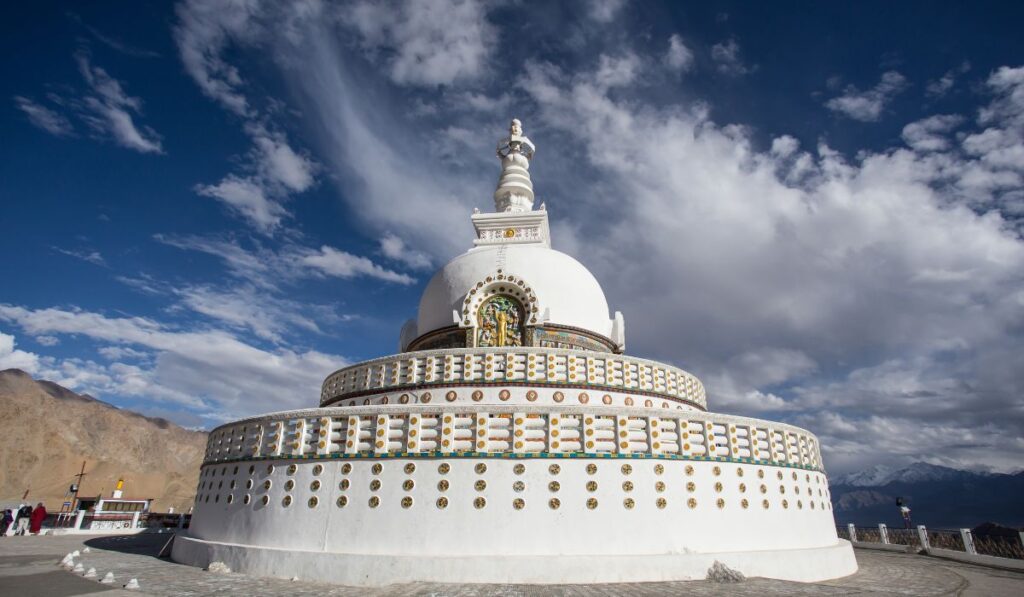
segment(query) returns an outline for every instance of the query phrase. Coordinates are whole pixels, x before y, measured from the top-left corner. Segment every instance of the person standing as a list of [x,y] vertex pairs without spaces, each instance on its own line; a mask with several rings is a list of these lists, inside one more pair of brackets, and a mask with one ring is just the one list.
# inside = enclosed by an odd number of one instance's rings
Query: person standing
[[906,504],[901,497],[897,497],[897,505],[904,523],[904,529],[912,529],[911,510]]
[[43,503],[40,501],[32,511],[30,518],[30,534],[39,534],[43,523],[47,515],[47,511]]
[[29,527],[31,515],[33,510],[31,506],[26,504],[19,508],[14,535],[23,535],[27,534]]
[[12,513],[10,509],[5,509],[0,517],[0,537],[5,536],[9,527],[10,527],[14,520]]

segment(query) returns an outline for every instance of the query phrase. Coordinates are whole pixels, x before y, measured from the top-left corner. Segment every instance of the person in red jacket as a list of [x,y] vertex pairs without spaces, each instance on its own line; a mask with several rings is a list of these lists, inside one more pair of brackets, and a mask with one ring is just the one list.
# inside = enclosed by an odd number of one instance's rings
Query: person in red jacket
[[41,501],[34,510],[33,508],[30,518],[30,532],[33,534],[38,534],[47,515],[47,512],[44,505]]

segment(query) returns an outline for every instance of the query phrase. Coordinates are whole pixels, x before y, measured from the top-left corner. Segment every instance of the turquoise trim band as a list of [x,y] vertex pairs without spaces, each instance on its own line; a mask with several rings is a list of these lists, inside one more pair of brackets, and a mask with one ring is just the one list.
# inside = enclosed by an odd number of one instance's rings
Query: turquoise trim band
[[204,462],[202,467],[249,462],[256,462],[274,460],[300,460],[311,461],[334,460],[384,460],[404,458],[409,459],[442,459],[463,458],[486,459],[555,459],[668,460],[702,462],[715,462],[777,467],[825,474],[825,470],[803,465],[742,458],[640,453],[621,454],[617,453],[551,452],[488,452],[460,451],[446,452],[434,451],[432,452],[399,452],[378,454],[370,452],[266,456],[248,457]]

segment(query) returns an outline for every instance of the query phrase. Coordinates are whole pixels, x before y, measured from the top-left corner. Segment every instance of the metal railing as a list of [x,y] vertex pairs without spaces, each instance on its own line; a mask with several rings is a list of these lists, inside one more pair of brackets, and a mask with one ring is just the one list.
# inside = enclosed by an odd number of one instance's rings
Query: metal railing
[[923,524],[914,529],[890,529],[884,523],[873,527],[851,525],[837,526],[837,535],[856,544],[901,545],[913,550],[924,551],[939,549],[962,552],[969,555],[983,555],[1024,561],[1024,531],[1013,534],[974,534],[971,529],[927,529]]

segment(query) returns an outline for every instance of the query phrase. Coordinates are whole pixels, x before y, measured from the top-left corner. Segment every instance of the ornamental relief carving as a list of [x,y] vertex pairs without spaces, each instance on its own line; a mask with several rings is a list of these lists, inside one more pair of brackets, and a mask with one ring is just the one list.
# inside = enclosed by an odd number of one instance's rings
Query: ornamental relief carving
[[524,311],[520,302],[508,295],[496,295],[484,302],[479,309],[477,316],[477,347],[485,347],[523,346],[524,333]]

